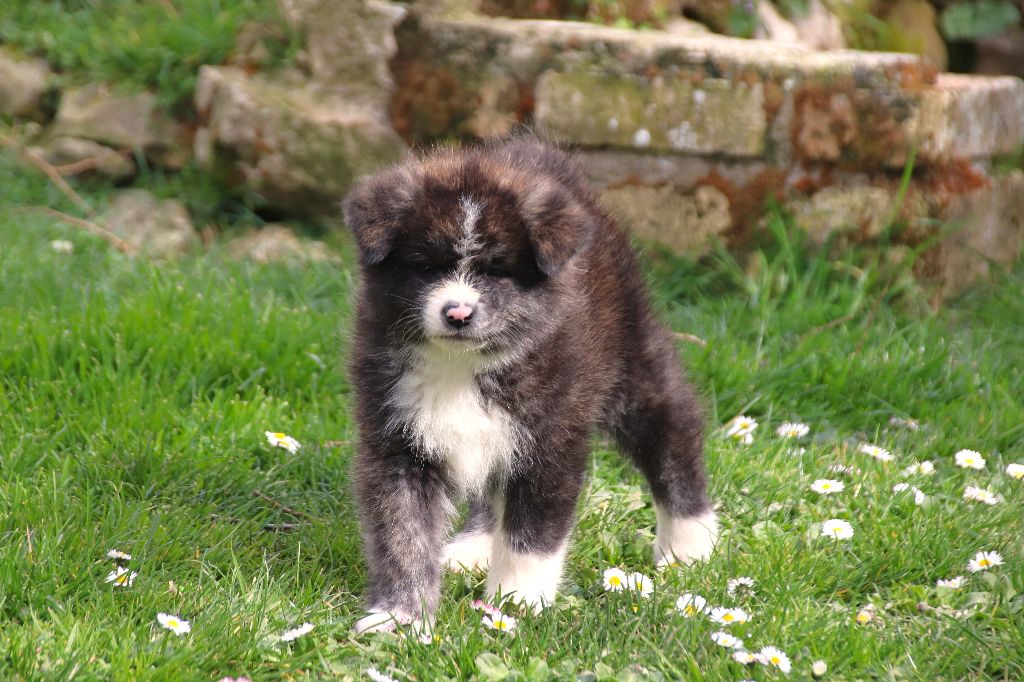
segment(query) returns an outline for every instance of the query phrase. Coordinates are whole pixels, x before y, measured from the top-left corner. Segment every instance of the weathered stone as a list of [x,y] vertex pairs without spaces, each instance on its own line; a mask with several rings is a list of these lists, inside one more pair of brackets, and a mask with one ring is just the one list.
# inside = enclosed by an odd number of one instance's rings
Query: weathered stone
[[104,221],[114,232],[137,248],[140,252],[155,258],[168,259],[184,255],[198,247],[199,241],[186,208],[181,202],[173,199],[159,199],[144,190],[133,189],[117,192],[112,199],[109,207],[102,217]]
[[934,87],[922,93],[922,106],[915,122],[914,139],[918,142],[920,154],[930,160],[947,160],[953,158],[984,158],[1012,152],[1024,142],[1024,81],[1014,77],[993,77],[952,74],[941,74]]
[[757,2],[756,7],[756,25],[753,38],[781,42],[787,42],[794,43],[799,41],[799,34],[794,24],[781,15],[771,2]]
[[225,253],[231,258],[241,260],[251,260],[259,263],[317,261],[336,260],[322,241],[302,240],[286,225],[268,224],[230,241],[224,245]]
[[384,107],[388,101],[394,85],[388,64],[397,51],[393,28],[406,14],[405,7],[382,0],[279,0],[283,13],[291,26],[305,35],[308,60],[313,79],[317,84],[335,89],[342,95]]
[[670,184],[659,186],[630,185],[606,189],[601,195],[602,204],[628,229],[638,236],[661,244],[680,254],[701,255],[709,251],[717,237],[726,232],[732,225],[729,200],[722,192],[710,185],[701,185],[691,194],[683,194]]
[[0,115],[33,118],[42,118],[44,114],[43,107],[50,88],[49,81],[51,74],[48,64],[44,60],[34,59],[20,59],[8,50],[0,48]]
[[731,83],[721,79],[707,79],[697,85],[687,81],[657,77],[650,81],[635,77],[581,72],[573,73],[549,72],[540,78],[537,88],[536,122],[546,134],[586,145],[714,154],[718,153],[736,156],[759,156],[763,151],[766,122],[762,84]]
[[381,121],[374,107],[359,106],[339,96],[307,85],[291,84],[250,76],[236,68],[204,66],[200,71],[195,100],[203,125],[196,136],[196,159],[202,166],[219,172],[230,180],[244,181],[267,202],[307,215],[337,215],[339,201],[355,179],[401,158],[405,149],[393,131]]
[[801,42],[816,50],[839,50],[847,48],[843,34],[841,20],[834,14],[819,0],[808,0],[806,13],[792,19],[797,32],[798,38]]
[[69,90],[62,97],[53,131],[55,135],[90,139],[113,147],[140,151],[157,164],[176,169],[182,167],[189,157],[190,146],[184,128],[161,109],[152,93],[119,94],[104,84],[90,84],[83,87]]
[[32,148],[34,152],[53,166],[81,166],[80,174],[93,173],[117,181],[124,180],[133,176],[136,170],[135,165],[129,158],[110,148],[88,139],[71,137],[58,137],[48,141],[44,146]]
[[837,186],[827,187],[815,193],[808,199],[795,200],[788,203],[788,208],[797,224],[809,237],[813,243],[822,244],[832,232],[853,233],[859,238],[869,239],[879,236],[895,217],[896,194],[889,189],[865,185],[853,186]]

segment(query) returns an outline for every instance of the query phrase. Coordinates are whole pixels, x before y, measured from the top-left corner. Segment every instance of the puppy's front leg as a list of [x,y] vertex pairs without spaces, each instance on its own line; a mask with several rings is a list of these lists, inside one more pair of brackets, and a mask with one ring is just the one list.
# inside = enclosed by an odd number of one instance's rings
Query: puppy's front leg
[[563,452],[556,462],[540,462],[513,475],[496,495],[494,507],[496,522],[486,591],[492,597],[496,595],[526,604],[537,611],[554,601],[560,580],[570,534],[574,524],[576,503],[583,484],[586,444],[584,440],[570,452]]
[[451,506],[445,481],[435,466],[415,459],[409,452],[385,456],[361,450],[356,461],[356,488],[361,526],[368,565],[368,607],[371,614],[356,622],[356,632],[391,630],[399,623],[412,623],[421,628],[428,628],[439,598],[441,543],[446,530]]

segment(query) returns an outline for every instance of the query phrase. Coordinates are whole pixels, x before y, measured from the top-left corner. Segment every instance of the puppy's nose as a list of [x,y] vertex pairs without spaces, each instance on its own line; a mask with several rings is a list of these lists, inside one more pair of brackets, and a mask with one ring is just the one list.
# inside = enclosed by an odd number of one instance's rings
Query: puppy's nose
[[469,325],[474,313],[474,308],[467,304],[450,301],[444,304],[442,308],[442,315],[449,326],[456,328],[462,328]]

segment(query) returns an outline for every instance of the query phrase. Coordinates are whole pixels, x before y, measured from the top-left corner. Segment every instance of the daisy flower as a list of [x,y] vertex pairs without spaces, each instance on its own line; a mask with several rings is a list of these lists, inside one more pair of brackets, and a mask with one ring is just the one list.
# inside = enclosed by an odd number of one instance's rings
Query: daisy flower
[[874,619],[873,609],[867,608],[863,608],[856,614],[855,618],[855,622],[860,625],[865,625],[870,622]]
[[842,463],[834,463],[829,466],[829,471],[840,474],[845,475],[851,476],[857,472],[853,467],[841,464]]
[[839,519],[829,519],[822,524],[822,534],[837,540],[851,539],[854,534],[853,526],[847,521]]
[[965,488],[963,495],[963,499],[970,501],[981,502],[990,505],[998,504],[999,498],[994,492],[985,488],[970,485]]
[[743,609],[737,608],[716,607],[710,610],[709,617],[714,621],[725,626],[746,622],[750,620],[750,616]]
[[686,617],[691,617],[699,613],[703,613],[707,611],[707,603],[706,599],[698,595],[689,593],[685,593],[677,599],[675,605],[676,609],[682,613]]
[[1003,558],[998,552],[992,551],[983,551],[977,553],[973,559],[968,562],[968,569],[973,573],[989,570],[989,569],[1003,564]]
[[755,580],[750,577],[744,576],[731,579],[727,582],[727,592],[730,597],[737,597],[737,595],[754,596],[754,588]]
[[51,248],[54,252],[62,254],[70,254],[74,252],[74,244],[70,241],[57,239],[59,240],[52,240],[50,243]]
[[301,447],[298,441],[284,433],[266,431],[265,435],[269,444],[272,446],[280,447],[285,449],[292,454],[296,453]]
[[757,421],[745,415],[739,415],[731,420],[726,426],[726,436],[742,442],[749,445],[752,441],[752,434],[758,425]]
[[367,676],[374,682],[398,682],[394,678],[382,673],[374,667],[369,667],[366,671]]
[[116,549],[112,549],[107,552],[106,556],[111,559],[117,562],[125,561],[129,561],[132,559],[131,555]]
[[279,636],[282,642],[290,642],[308,633],[314,629],[314,624],[306,622],[299,626],[299,627],[287,630]]
[[741,649],[743,645],[742,640],[737,638],[730,634],[724,631],[718,631],[711,634],[711,639],[717,644],[726,648]]
[[791,664],[790,660],[786,654],[778,648],[770,646],[765,646],[756,655],[756,660],[763,665],[776,667],[783,673],[788,674],[791,669]]
[[138,574],[124,567],[118,567],[107,575],[105,579],[105,583],[111,583],[116,587],[130,587],[133,583]]
[[603,576],[604,589],[608,591],[616,592],[626,590],[628,578],[624,571],[618,568],[610,568],[604,571]]
[[822,660],[818,660],[813,662],[811,670],[813,677],[818,678],[823,677],[827,672],[828,668],[826,662]]
[[483,615],[482,623],[489,628],[501,631],[508,632],[515,630],[517,623],[514,617],[499,612],[494,614]]
[[812,491],[823,495],[827,495],[842,492],[845,488],[845,484],[837,480],[829,479],[818,479],[809,487]]
[[1017,463],[1011,463],[1006,466],[1005,473],[1011,477],[1018,480],[1024,479],[1024,465]]
[[776,434],[783,438],[801,438],[805,436],[809,433],[809,428],[806,424],[800,423],[786,422],[777,427]]
[[482,611],[485,613],[493,615],[498,615],[502,612],[498,608],[478,599],[473,601],[471,604],[472,608]]
[[962,449],[955,453],[955,463],[962,468],[969,468],[977,470],[981,470],[985,467],[986,461],[977,451],[966,449]]
[[896,416],[892,416],[889,420],[890,425],[909,429],[915,431],[919,430],[920,426],[919,422],[916,420],[908,418],[904,418]]
[[861,443],[858,448],[858,452],[865,454],[877,460],[884,462],[888,462],[892,460],[893,456],[889,451],[872,444],[865,443]]
[[190,632],[191,628],[190,622],[177,616],[161,612],[157,614],[157,619],[160,625],[178,635],[184,635]]
[[748,665],[758,662],[754,653],[744,650],[737,650],[732,655],[733,659],[738,663]]
[[922,475],[932,475],[935,471],[935,467],[933,461],[925,461],[914,463],[903,471],[904,475],[908,476],[921,474]]
[[913,488],[915,504],[919,506],[923,505],[927,500],[927,496],[924,492],[914,486]]
[[953,589],[960,589],[966,582],[966,578],[963,576],[957,576],[950,579],[941,579],[937,580],[936,585],[938,587]]
[[644,597],[650,596],[654,590],[654,585],[651,578],[642,573],[634,572],[627,577],[627,584],[630,589],[639,593]]

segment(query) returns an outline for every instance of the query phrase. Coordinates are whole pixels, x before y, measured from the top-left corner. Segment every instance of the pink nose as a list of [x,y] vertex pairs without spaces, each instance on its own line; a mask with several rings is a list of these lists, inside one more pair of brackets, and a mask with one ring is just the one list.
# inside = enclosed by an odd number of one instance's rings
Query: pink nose
[[459,328],[467,326],[470,322],[474,313],[474,308],[464,303],[448,302],[442,308],[442,313],[448,324],[454,327]]

